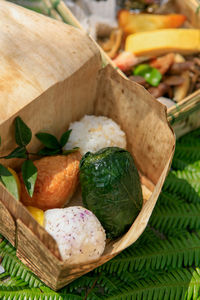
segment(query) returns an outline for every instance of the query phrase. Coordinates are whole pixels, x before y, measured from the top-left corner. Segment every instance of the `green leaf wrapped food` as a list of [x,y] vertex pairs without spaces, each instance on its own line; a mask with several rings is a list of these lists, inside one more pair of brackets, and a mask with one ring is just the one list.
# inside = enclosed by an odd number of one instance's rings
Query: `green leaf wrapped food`
[[108,147],[102,149],[94,154],[89,152],[84,155],[80,163],[80,179],[82,192],[83,204],[96,215],[99,220],[106,231],[108,238],[117,238],[128,230],[139,213],[142,207],[143,200],[141,186],[138,172],[134,162],[133,158],[129,152],[123,149],[116,147]]

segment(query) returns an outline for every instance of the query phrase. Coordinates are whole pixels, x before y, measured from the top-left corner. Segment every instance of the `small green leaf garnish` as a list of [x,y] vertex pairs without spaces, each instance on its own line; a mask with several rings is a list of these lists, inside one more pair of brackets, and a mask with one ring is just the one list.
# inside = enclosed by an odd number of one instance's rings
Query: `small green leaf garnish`
[[61,149],[50,149],[46,147],[42,148],[41,150],[39,150],[37,154],[40,156],[51,156],[55,155],[62,154],[61,151]]
[[28,145],[30,142],[32,137],[32,133],[29,127],[24,123],[22,119],[18,116],[15,120],[15,139],[17,144],[21,147]]
[[70,135],[72,131],[73,130],[69,130],[67,131],[62,135],[60,139],[60,143],[61,147],[64,147],[67,142],[68,142]]
[[65,155],[67,155],[75,152],[79,150],[81,148],[77,147],[72,148],[74,149],[67,150],[63,150],[62,154]]
[[47,148],[52,149],[60,149],[61,147],[61,146],[57,139],[54,135],[48,133],[44,133],[40,132],[42,133],[38,133],[35,135]]
[[[32,198],[34,191],[35,184],[37,177],[37,169],[33,162],[28,157],[34,155],[43,157],[46,156],[63,155],[67,155],[76,151],[80,148],[76,147],[71,150],[62,150],[63,146],[67,143],[72,130],[66,131],[61,137],[59,142],[57,138],[53,135],[48,133],[40,132],[35,135],[39,140],[43,143],[44,147],[36,153],[29,152],[26,146],[30,143],[32,137],[32,133],[30,128],[26,125],[22,119],[18,116],[16,117],[14,122],[15,128],[15,137],[16,143],[19,147],[16,148],[7,155],[0,157],[6,159],[21,158],[25,160],[21,167],[23,180],[28,193]],[[15,177],[11,174],[7,168],[0,164],[0,180],[13,195],[17,200],[19,196],[18,193],[18,189]],[[1,144],[1,136],[0,138],[0,146]]]
[[14,177],[9,171],[8,169],[1,164],[0,165],[0,180],[2,183],[15,198],[15,199],[19,200],[18,188],[17,183]]
[[27,158],[27,156],[26,149],[23,147],[18,147],[11,152],[11,153],[4,157],[5,159],[18,158]]
[[34,188],[37,177],[37,169],[33,162],[30,160],[25,160],[22,166],[22,175],[24,183],[26,187],[27,191],[31,198],[33,196]]

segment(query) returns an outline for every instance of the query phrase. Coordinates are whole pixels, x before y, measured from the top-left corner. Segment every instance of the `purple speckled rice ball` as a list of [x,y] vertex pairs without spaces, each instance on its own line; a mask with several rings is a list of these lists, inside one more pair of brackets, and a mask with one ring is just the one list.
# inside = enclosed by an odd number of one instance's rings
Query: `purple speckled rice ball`
[[91,260],[99,258],[102,254],[105,248],[106,236],[105,231],[96,217],[92,212],[80,206],[74,206],[70,207],[57,209],[50,209],[45,212],[45,219],[44,224],[47,231],[56,241],[58,245],[62,259],[67,260],[71,264],[85,263]]

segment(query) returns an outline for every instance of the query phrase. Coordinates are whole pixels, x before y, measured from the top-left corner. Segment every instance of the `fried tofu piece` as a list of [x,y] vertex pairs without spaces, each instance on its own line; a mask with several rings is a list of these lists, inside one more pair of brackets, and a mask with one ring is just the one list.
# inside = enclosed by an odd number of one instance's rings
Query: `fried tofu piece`
[[22,175],[20,172],[19,176],[20,180],[22,189],[21,194],[21,200],[24,205],[29,206],[33,206],[45,210],[52,208],[59,208],[64,206],[68,202],[75,191],[78,184],[79,164],[81,157],[80,152],[75,152],[66,156],[62,155],[44,157],[38,160],[34,161],[34,163],[38,170],[38,174],[32,199],[28,194],[26,188],[23,182]]

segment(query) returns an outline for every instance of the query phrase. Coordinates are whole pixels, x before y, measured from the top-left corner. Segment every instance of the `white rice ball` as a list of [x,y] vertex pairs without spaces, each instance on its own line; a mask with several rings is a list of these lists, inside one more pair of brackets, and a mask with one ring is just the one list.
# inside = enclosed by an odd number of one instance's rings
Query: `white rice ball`
[[111,119],[101,116],[93,116],[86,115],[79,121],[71,123],[69,127],[72,131],[69,139],[67,143],[64,147],[65,151],[71,149],[75,147],[79,147],[82,155],[89,151],[91,152],[95,152],[105,147],[114,147],[114,146],[122,148],[126,148],[126,136],[124,132],[120,128],[120,126]]
[[100,257],[104,250],[105,246],[106,239],[106,235],[104,230],[99,221],[94,214],[90,211],[80,206],[74,206],[61,209],[50,209],[45,212],[44,226],[48,233],[56,240],[61,256],[63,260],[68,260],[69,263],[73,264],[84,263],[89,261]]

